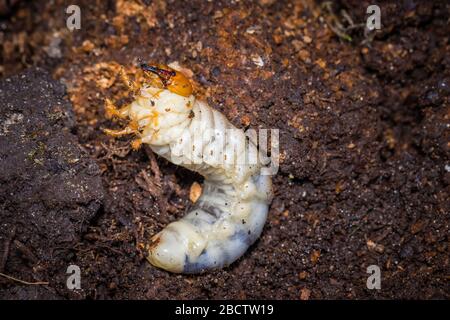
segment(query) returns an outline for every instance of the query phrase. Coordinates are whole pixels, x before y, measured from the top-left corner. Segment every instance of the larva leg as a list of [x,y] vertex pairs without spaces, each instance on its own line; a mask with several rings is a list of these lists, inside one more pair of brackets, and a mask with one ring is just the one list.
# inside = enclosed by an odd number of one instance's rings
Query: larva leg
[[[105,106],[106,116],[109,118],[116,117],[122,119],[124,119],[128,117],[130,108],[131,108],[131,104],[126,106],[118,109],[110,99],[105,99]],[[139,86],[132,80],[129,78],[123,67],[121,67],[120,73],[120,77],[125,84],[133,93],[139,90]]]
[[119,137],[125,135],[136,133],[137,133],[137,131],[129,127],[124,127],[126,128],[118,130],[110,129],[103,129],[103,130],[106,134],[111,136],[114,137]]
[[113,103],[110,99],[105,99],[105,110],[107,118],[118,117],[116,118],[124,119],[128,117],[129,111],[132,105],[128,105],[119,109]]
[[[130,134],[138,134],[139,132],[139,123],[136,119],[132,119],[124,129],[117,130],[111,129],[103,129],[104,132],[108,135],[115,137],[117,137]],[[138,139],[136,139],[140,141],[142,140]]]
[[130,79],[123,67],[121,67],[120,76],[123,82],[127,85],[128,89],[132,91],[133,92],[137,92],[135,91],[139,90],[139,86],[134,81]]

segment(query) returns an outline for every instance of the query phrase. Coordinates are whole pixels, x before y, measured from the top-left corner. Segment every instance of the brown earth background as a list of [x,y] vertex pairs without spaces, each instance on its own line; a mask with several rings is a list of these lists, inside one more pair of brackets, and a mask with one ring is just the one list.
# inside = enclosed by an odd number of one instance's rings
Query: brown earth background
[[[66,94],[48,76],[44,82],[59,98],[71,100],[74,123],[54,122],[51,134],[62,141],[42,141],[42,159],[20,171],[41,177],[40,169],[51,155],[49,145],[81,144],[71,152],[82,157],[82,166],[67,162],[73,172],[62,179],[46,183],[47,197],[33,200],[33,188],[26,192],[15,185],[17,166],[7,165],[8,153],[2,154],[1,189],[0,272],[15,278],[0,277],[0,297],[6,299],[28,298],[117,299],[294,299],[449,298],[449,196],[450,164],[448,160],[450,76],[450,5],[448,1],[336,1],[331,3],[308,1],[105,1],[76,1],[81,9],[81,29],[70,32],[66,27],[66,8],[72,1],[22,1],[9,11],[5,1],[0,1],[0,76],[4,78],[37,65],[66,86]],[[190,204],[189,193],[193,182],[202,182],[199,176],[156,157],[147,149],[131,150],[129,137],[112,139],[104,135],[101,128],[117,128],[124,124],[105,119],[103,103],[106,96],[123,104],[129,95],[119,76],[120,64],[132,76],[140,60],[180,64],[192,78],[197,94],[226,115],[231,122],[241,128],[278,128],[280,132],[280,170],[273,180],[275,195],[261,239],[239,260],[226,269],[200,275],[175,275],[154,268],[147,263],[141,244],[168,223],[181,217]],[[380,5],[382,26],[380,31],[364,33],[367,5]],[[72,263],[81,267],[83,289],[74,291],[66,289],[66,267]],[[367,266],[379,265],[382,273],[382,290],[367,290]],[[42,100],[38,81],[30,79],[26,90],[33,102]],[[58,220],[39,219],[55,208],[53,197],[65,205],[54,211]],[[27,215],[39,199],[40,217]],[[19,283],[17,279],[29,282],[45,281],[49,284],[34,285]],[[68,188],[62,186],[66,180],[79,182]],[[26,74],[31,79],[39,78],[39,71]],[[38,180],[29,179],[27,186],[38,185]],[[2,145],[6,149],[14,144],[10,141]],[[73,202],[66,194],[75,193]],[[15,87],[3,86],[13,93]],[[52,165],[49,172],[59,171]]]

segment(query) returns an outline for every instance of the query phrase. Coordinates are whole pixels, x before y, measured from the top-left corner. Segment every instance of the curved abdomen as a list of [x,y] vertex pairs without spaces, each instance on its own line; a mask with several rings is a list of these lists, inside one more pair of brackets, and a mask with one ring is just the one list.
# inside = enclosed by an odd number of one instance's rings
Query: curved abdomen
[[[246,138],[243,131],[235,128],[225,117],[202,102],[196,101],[192,110],[193,114],[183,133],[176,141],[164,146],[150,146],[156,153],[172,162],[197,172],[205,177],[202,194],[187,215],[179,220],[170,224],[153,238],[149,251],[149,259],[152,264],[173,272],[196,273],[229,265],[245,253],[249,246],[254,243],[261,233],[267,216],[268,206],[271,199],[271,178],[260,174],[262,165],[259,161],[257,147]],[[246,154],[244,161],[238,158]]]

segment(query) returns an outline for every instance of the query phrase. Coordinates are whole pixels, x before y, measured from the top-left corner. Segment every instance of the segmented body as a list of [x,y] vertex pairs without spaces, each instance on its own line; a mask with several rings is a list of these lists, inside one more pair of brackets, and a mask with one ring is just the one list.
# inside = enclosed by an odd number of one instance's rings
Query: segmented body
[[[142,143],[147,143],[154,152],[172,162],[199,173],[205,177],[202,195],[185,216],[179,220],[171,223],[150,240],[148,260],[154,265],[169,271],[179,273],[197,273],[211,269],[221,268],[230,264],[243,255],[248,248],[260,235],[267,217],[268,207],[271,200],[271,176],[261,174],[262,165],[259,159],[257,147],[246,138],[243,131],[234,127],[222,114],[196,98],[189,92],[176,93],[165,85],[163,88],[151,86],[141,88],[139,97],[124,111],[130,120],[139,126],[138,135]],[[256,161],[238,161],[238,156],[243,154],[256,156]]]

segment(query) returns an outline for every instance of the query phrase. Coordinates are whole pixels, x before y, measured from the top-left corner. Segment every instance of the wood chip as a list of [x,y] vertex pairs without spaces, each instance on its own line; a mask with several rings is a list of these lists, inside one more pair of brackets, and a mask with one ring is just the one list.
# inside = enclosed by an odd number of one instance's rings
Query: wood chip
[[314,250],[312,253],[310,258],[312,263],[315,264],[317,263],[320,257],[320,250]]
[[202,192],[202,188],[200,184],[196,182],[195,182],[191,185],[190,189],[190,193],[189,196],[190,200],[194,203],[197,201],[200,196]]

